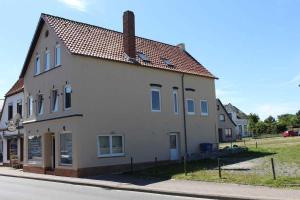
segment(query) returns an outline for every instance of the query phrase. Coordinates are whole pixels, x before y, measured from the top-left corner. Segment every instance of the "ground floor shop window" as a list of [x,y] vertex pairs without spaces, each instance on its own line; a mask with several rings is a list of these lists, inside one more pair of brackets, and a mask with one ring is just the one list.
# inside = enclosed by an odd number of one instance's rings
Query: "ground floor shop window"
[[101,157],[117,156],[121,156],[124,155],[124,144],[123,140],[124,140],[123,136],[98,136],[98,156]]
[[60,136],[60,163],[62,164],[71,165],[72,163],[72,134],[70,133],[61,133]]
[[42,156],[42,149],[41,136],[29,136],[28,139],[28,160],[31,161],[40,161]]

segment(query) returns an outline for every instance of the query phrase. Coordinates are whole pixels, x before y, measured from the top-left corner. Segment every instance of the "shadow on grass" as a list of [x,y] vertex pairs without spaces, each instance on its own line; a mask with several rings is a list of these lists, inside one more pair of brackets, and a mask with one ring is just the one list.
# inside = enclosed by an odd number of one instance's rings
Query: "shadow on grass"
[[[159,166],[140,171],[134,172],[133,177],[141,177],[146,178],[157,177],[165,179],[169,179],[176,175],[183,174],[184,172],[184,167],[183,163],[174,164]],[[234,154],[229,155],[220,157],[220,161],[222,166],[235,164],[263,157],[268,156],[276,154],[272,152],[250,151]],[[216,170],[218,167],[218,159],[205,159],[203,160],[195,161],[191,161],[187,163],[187,172],[207,171]],[[247,171],[250,169],[226,169],[229,171]],[[221,170],[226,170],[225,168]]]

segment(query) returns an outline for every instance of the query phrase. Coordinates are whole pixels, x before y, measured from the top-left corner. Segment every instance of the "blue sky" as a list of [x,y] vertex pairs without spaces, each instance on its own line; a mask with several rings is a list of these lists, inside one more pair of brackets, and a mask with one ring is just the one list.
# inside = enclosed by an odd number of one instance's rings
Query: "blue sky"
[[0,0],[0,61],[0,99],[18,78],[39,18],[42,12],[96,25],[116,30],[122,31],[122,13],[126,10],[134,10],[136,17],[136,35],[172,44],[185,43],[188,51],[214,74],[220,78],[216,83],[217,96],[225,103],[231,102],[247,113],[253,112],[259,114],[263,119],[269,115],[276,115],[284,113],[294,113],[300,109],[300,53],[300,1],[284,0],[205,0],[184,1],[166,0],[71,0]]

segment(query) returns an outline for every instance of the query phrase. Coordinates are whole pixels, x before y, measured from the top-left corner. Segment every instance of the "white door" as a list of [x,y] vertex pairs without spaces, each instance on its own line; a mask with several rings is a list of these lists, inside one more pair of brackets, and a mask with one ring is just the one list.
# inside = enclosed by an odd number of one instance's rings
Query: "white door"
[[177,160],[179,159],[179,155],[178,140],[178,135],[176,134],[172,134],[168,137],[170,137],[170,160]]

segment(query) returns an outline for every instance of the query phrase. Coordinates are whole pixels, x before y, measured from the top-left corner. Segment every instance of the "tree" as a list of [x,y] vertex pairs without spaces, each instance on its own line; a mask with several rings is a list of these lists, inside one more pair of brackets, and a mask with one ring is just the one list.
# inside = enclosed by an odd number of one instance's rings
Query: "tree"
[[255,135],[259,135],[267,133],[268,127],[267,123],[260,121],[256,123],[255,128]]
[[263,121],[266,123],[271,124],[276,122],[275,118],[271,116],[270,116]]
[[248,117],[248,129],[252,134],[255,133],[256,128],[256,124],[258,123],[260,119],[258,115],[253,113],[250,113]]

